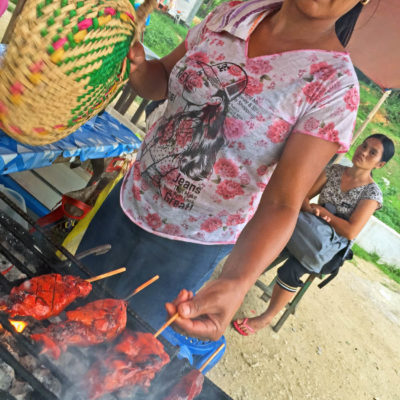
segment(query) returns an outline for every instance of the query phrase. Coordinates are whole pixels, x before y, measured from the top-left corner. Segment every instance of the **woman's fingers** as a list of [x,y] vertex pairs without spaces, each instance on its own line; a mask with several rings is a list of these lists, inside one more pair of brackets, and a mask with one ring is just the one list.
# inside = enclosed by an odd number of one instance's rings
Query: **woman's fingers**
[[182,289],[179,293],[177,297],[171,302],[167,302],[165,305],[166,310],[170,317],[177,313],[178,311],[178,305],[184,302],[191,300],[193,297],[193,292]]
[[186,335],[204,340],[218,340],[222,335],[225,329],[221,327],[218,320],[206,317],[202,319],[194,319],[178,318],[175,323],[179,331],[183,331]]
[[167,303],[165,306],[170,316],[179,311],[179,317],[175,322],[175,326],[184,331],[189,335],[204,339],[216,340],[222,335],[240,304],[242,300],[237,294],[237,285],[232,285],[221,280],[217,280],[210,283],[195,296],[190,292],[183,290],[172,303]]
[[145,52],[143,46],[140,42],[136,42],[129,50],[128,54],[127,56],[131,63],[131,71],[133,71],[139,67],[144,61],[145,63]]

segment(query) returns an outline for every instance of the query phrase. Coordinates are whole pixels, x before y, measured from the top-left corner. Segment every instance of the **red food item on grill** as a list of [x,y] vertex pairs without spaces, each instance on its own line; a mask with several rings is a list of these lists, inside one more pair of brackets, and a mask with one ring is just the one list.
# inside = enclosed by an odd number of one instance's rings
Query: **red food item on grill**
[[54,358],[59,358],[60,354],[67,349],[68,346],[82,346],[80,347],[95,345],[115,339],[126,327],[127,317],[126,311],[127,305],[126,301],[115,299],[101,299],[88,304],[66,313],[67,317],[67,321],[49,325],[44,332],[31,335],[31,338],[36,341],[42,341],[44,345],[44,349],[51,352]]
[[31,278],[27,280],[17,287],[12,288],[9,296],[5,299],[0,299],[0,310],[9,313],[11,317],[17,316],[30,316],[36,319],[41,320],[57,315],[61,312],[78,297],[85,297],[91,292],[92,284],[78,277],[70,275],[62,275],[54,273]]
[[192,370],[187,374],[173,387],[172,392],[163,400],[192,400],[201,393],[203,385],[204,380],[204,376],[200,371],[196,370]]
[[136,332],[126,330],[123,334],[118,344],[107,350],[105,357],[93,364],[87,373],[84,380],[84,385],[88,390],[88,395],[89,399],[94,400],[106,394],[127,386],[135,385],[144,388],[148,388],[152,380],[156,374],[163,366],[169,362],[169,356],[165,351],[162,344],[150,333]]

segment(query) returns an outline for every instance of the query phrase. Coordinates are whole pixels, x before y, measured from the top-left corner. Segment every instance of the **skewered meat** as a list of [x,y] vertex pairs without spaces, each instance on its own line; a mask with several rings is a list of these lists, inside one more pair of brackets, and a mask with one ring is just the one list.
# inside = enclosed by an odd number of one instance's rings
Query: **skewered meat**
[[91,400],[95,400],[104,395],[126,386],[136,385],[147,389],[155,375],[165,364],[169,362],[169,356],[164,350],[163,346],[151,333],[133,332],[126,330],[123,334],[118,344],[108,350],[104,358],[94,363],[86,375],[85,380],[85,385],[88,389],[88,396]]
[[200,371],[196,370],[192,370],[187,374],[173,387],[172,392],[163,400],[192,400],[201,393],[203,385],[204,380],[204,376]]
[[67,321],[49,325],[44,332],[31,335],[32,339],[36,341],[42,341],[44,344],[44,350],[50,351],[55,359],[59,358],[60,354],[66,350],[68,346],[90,346],[113,340],[125,329],[127,318],[126,310],[127,306],[126,302],[122,300],[112,299],[101,299],[88,304],[66,313]]
[[57,315],[61,312],[78,297],[85,297],[90,293],[92,286],[90,283],[78,277],[67,275],[62,275],[53,273],[32,278],[24,282],[20,285],[12,289],[9,296],[5,299],[0,299],[0,310],[9,313],[11,317],[17,316],[30,316],[36,319],[41,320]]

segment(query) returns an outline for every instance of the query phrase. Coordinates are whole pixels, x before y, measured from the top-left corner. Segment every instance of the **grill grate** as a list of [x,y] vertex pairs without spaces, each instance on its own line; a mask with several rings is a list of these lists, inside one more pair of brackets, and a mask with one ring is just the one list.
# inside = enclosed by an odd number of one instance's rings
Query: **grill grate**
[[[0,212],[0,254],[19,271],[28,278],[41,274],[54,272],[63,274],[67,273],[81,276],[85,278],[91,275],[79,258],[74,256],[63,247],[52,242],[44,230],[33,221],[26,213],[0,192],[0,198],[33,227],[37,231],[33,235],[27,232],[15,222]],[[1,344],[0,351],[0,358],[15,370],[15,375],[34,389],[28,400],[64,400],[68,399],[79,400],[84,400],[74,393],[72,399],[67,391],[74,385],[67,375],[55,363],[40,352],[39,346],[26,337],[23,333],[16,332],[8,320],[8,315],[0,314],[0,324],[12,335],[18,349],[26,354],[32,355],[38,364],[48,369],[55,378],[61,383],[62,389],[61,394],[56,394],[42,383],[15,358],[11,351]],[[192,368],[186,360],[181,360],[176,357],[178,350],[163,338],[159,337],[171,359],[170,363],[162,369],[153,381],[148,394],[135,391],[126,397],[106,396],[107,400],[122,399],[139,400],[146,399],[161,400],[168,391],[184,374],[189,372]],[[74,301],[74,307],[99,298],[110,297],[117,297],[100,282],[92,282],[93,288],[87,299]],[[202,391],[197,400],[230,399],[227,395],[206,378]],[[127,307],[127,326],[130,330],[145,332],[153,332],[152,328],[135,313],[132,309]],[[19,280],[10,281],[0,273],[0,288],[5,293],[9,293],[12,287],[19,284]],[[78,348],[69,348],[68,352],[80,360],[91,358],[90,353]],[[11,394],[0,390],[0,398],[6,400],[10,399],[17,400]],[[57,251],[64,255],[65,261],[56,256]],[[46,327],[49,321],[34,322]],[[95,249],[98,254],[105,249]]]

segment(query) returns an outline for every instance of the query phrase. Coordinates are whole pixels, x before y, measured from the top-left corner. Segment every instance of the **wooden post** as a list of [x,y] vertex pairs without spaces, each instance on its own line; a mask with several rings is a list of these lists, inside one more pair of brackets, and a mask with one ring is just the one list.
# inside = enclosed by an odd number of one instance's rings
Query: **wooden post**
[[[363,132],[369,123],[373,118],[377,112],[384,102],[392,92],[392,90],[388,89],[389,90],[385,90],[383,94],[377,103],[374,107],[370,112],[367,117],[359,128],[355,133],[353,137],[351,145],[352,144],[353,145],[362,132]],[[345,153],[341,153],[335,160],[335,163],[339,163],[343,157],[344,157]]]
[[26,2],[26,0],[18,0],[18,2],[14,10],[11,18],[8,25],[3,37],[1,43],[7,44],[9,43],[16,24],[17,19],[23,8]]

